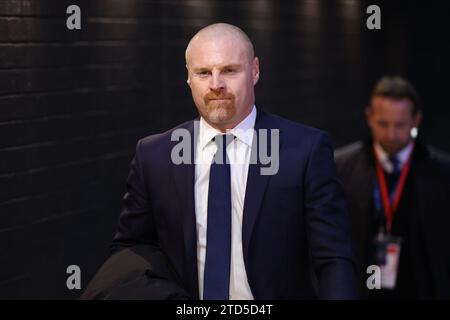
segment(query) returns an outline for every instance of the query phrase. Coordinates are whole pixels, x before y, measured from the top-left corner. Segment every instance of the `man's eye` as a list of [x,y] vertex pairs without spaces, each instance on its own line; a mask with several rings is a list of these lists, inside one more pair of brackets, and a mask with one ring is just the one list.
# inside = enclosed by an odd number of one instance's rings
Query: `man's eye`
[[209,75],[209,71],[200,71],[196,73],[198,74],[197,75],[201,76],[205,76]]
[[234,73],[235,71],[235,69],[230,69],[232,68],[228,69],[226,69],[225,68],[224,73],[230,74],[228,73]]

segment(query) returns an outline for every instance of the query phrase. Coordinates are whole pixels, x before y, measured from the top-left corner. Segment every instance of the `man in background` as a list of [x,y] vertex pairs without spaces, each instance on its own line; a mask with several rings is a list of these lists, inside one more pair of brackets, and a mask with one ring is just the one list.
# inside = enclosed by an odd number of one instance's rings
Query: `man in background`
[[[370,138],[336,150],[335,157],[339,175],[343,182],[348,202],[352,235],[360,276],[361,297],[372,299],[419,299],[450,298],[450,162],[448,157],[441,152],[422,143],[417,137],[418,130],[422,117],[422,113],[415,89],[402,77],[384,77],[374,87],[369,106],[366,107],[366,119],[371,132]],[[371,274],[366,272],[369,265],[378,265],[381,269],[381,289],[368,290],[366,281]]]

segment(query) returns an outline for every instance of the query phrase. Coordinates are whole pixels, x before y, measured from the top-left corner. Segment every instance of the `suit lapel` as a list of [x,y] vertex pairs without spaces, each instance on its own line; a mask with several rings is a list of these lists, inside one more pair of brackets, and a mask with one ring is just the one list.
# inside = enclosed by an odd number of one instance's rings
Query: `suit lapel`
[[[196,215],[195,214],[195,197],[194,188],[195,164],[194,164],[197,136],[193,134],[198,132],[198,121],[190,121],[185,128],[190,132],[191,154],[191,162],[187,164],[172,165],[174,179],[178,195],[183,216],[183,233],[185,260],[185,264],[186,268],[185,272],[186,286],[193,299],[198,299],[199,294],[198,289],[197,253]],[[172,147],[178,143],[178,141],[173,141]],[[193,129],[196,125],[196,130]]]
[[[252,143],[251,155],[251,159],[257,159],[255,164],[250,163],[249,165],[244,204],[243,213],[242,240],[243,238],[243,252],[246,269],[248,270],[248,253],[252,235],[260,210],[262,201],[271,175],[261,175],[261,168],[265,167],[261,163],[258,154],[260,143],[258,136],[259,129],[268,129],[268,150],[270,150],[271,143],[270,138],[270,129],[272,129],[271,123],[269,117],[261,109],[257,109],[257,116],[255,124],[255,131]],[[279,143],[281,155],[281,129],[280,132],[280,141]]]

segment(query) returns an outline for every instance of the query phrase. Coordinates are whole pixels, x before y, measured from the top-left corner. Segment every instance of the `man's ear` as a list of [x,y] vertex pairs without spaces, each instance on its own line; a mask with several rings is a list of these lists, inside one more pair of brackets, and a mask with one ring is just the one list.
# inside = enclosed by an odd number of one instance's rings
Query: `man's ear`
[[258,82],[260,74],[259,65],[259,58],[257,57],[255,57],[253,61],[252,70],[253,79],[253,83],[255,86],[257,82]]
[[187,72],[187,78],[186,82],[190,87],[191,82],[189,74],[189,69],[187,64],[184,66],[186,66]]

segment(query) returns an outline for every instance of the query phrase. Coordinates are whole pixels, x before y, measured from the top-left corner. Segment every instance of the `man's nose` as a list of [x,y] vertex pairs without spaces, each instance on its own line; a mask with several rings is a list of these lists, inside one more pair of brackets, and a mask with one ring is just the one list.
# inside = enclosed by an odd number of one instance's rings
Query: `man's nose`
[[225,84],[223,80],[223,79],[219,73],[213,73],[211,78],[210,85],[210,89],[213,91],[220,91],[224,89],[225,88]]
[[396,140],[397,134],[396,128],[392,126],[390,128],[389,126],[388,133],[388,138],[391,142],[392,141]]

